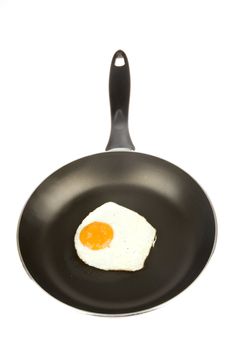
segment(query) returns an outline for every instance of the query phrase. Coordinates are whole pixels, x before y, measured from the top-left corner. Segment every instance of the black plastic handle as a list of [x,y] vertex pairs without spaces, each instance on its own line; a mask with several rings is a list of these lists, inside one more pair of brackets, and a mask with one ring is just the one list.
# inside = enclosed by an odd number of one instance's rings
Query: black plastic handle
[[109,91],[111,114],[111,131],[109,140],[107,145],[106,150],[110,150],[118,148],[124,148],[134,150],[135,148],[131,140],[128,128],[128,114],[130,94],[130,74],[128,60],[126,54],[122,50],[118,50],[114,55],[112,61],[110,70],[109,85]]

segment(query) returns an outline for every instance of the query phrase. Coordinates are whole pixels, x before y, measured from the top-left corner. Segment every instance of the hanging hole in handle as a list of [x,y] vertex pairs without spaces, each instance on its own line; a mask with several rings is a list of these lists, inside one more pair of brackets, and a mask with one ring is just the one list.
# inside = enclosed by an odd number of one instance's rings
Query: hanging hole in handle
[[118,53],[117,57],[115,58],[114,65],[118,67],[124,66],[126,64],[125,59],[122,55],[121,53]]

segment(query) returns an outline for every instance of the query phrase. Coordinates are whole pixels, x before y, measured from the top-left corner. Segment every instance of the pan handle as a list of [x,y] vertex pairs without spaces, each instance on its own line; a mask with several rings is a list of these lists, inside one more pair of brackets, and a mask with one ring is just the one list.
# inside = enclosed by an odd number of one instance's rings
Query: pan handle
[[128,60],[126,54],[122,50],[118,50],[114,55],[112,59],[111,68],[110,66],[109,87],[110,107],[111,111],[111,131],[109,139],[106,149],[107,150],[119,149],[136,150],[131,140],[128,128],[128,114],[130,94],[130,73]]

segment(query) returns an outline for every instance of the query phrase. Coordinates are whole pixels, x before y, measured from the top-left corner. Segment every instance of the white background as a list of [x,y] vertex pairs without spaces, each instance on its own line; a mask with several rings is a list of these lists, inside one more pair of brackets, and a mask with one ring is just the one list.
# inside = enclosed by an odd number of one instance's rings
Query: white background
[[[146,348],[152,347],[160,349],[232,349],[232,294],[233,240],[232,223],[233,171],[232,160],[233,138],[232,124],[233,114],[233,14],[232,1],[186,1],[74,0],[7,1],[0,0],[0,54],[1,180],[0,184],[1,218],[1,280],[0,315],[2,319],[1,334],[2,349],[60,349],[87,348],[93,349]],[[108,97],[108,77],[110,61],[114,52],[120,48],[125,50],[130,62],[132,85],[130,113],[130,129],[132,138],[137,150],[164,158],[178,165],[191,174],[206,190],[216,210],[219,230],[216,250],[206,269],[194,284],[178,297],[155,311],[138,316],[122,318],[102,318],[84,315],[50,297],[28,278],[19,260],[16,244],[16,230],[18,218],[26,200],[34,188],[49,174],[61,166],[82,156],[103,151],[108,140],[110,125]]]

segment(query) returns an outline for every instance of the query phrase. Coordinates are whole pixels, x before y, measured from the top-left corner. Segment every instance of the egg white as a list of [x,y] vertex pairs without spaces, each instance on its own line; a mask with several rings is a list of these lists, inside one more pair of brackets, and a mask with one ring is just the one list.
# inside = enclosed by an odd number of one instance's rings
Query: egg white
[[[157,238],[156,235],[156,230],[152,225],[147,222],[145,218],[134,211],[112,202],[108,202],[95,209],[82,221],[75,234],[74,241],[76,251],[80,259],[88,265],[104,270],[115,270],[136,271],[142,269],[145,261],[149,253]],[[79,238],[83,228],[94,221],[98,221],[106,223],[110,225],[114,232],[113,238],[109,246],[105,248],[97,250],[93,250],[83,245]]]

